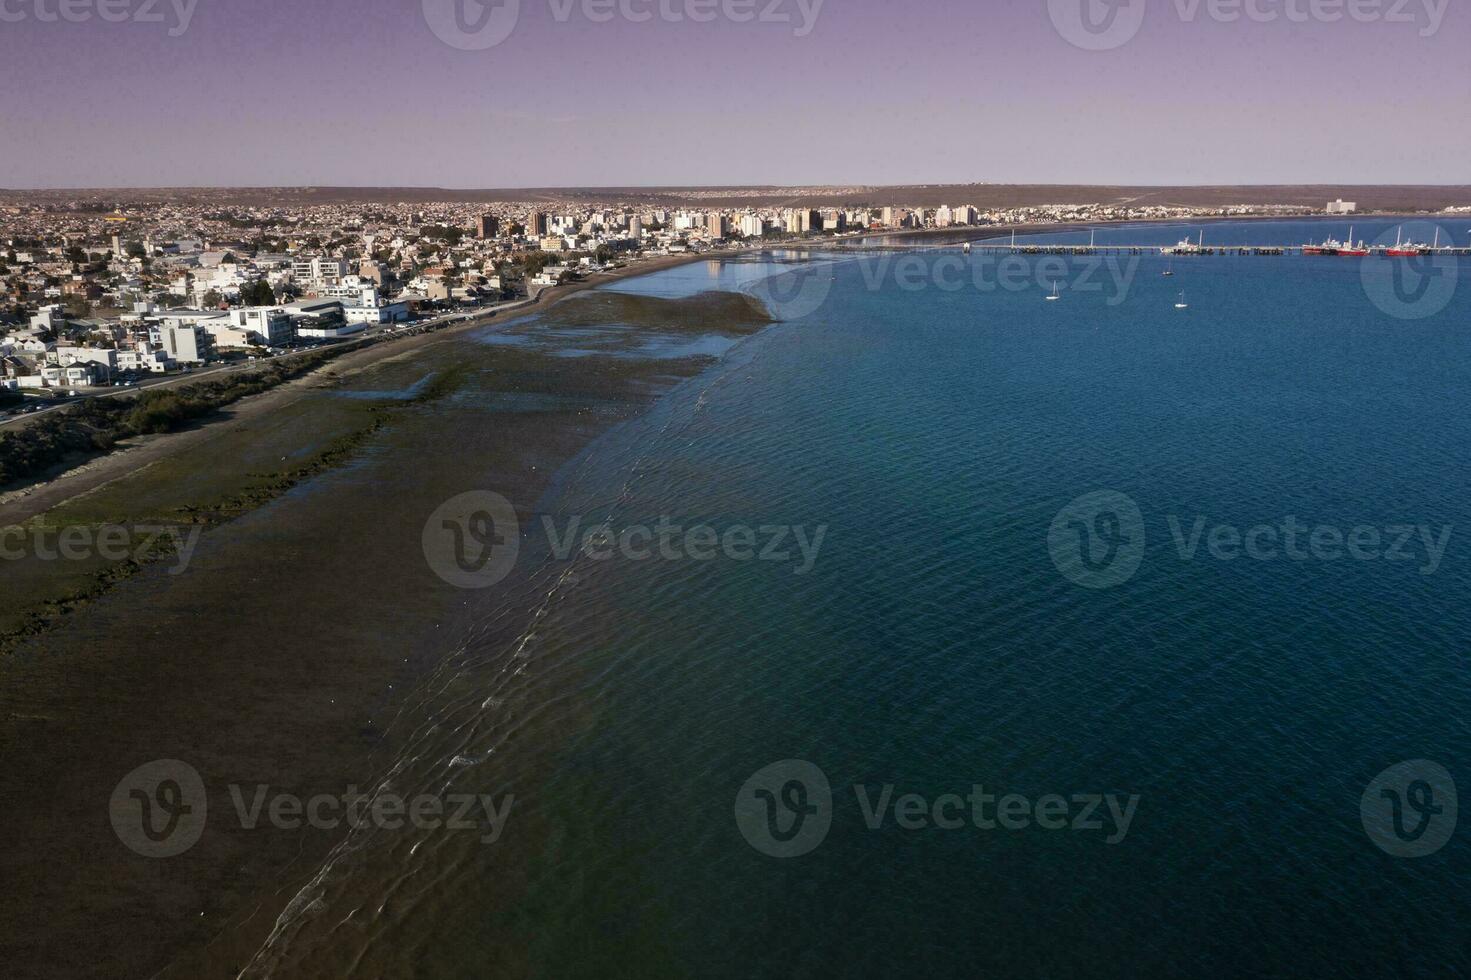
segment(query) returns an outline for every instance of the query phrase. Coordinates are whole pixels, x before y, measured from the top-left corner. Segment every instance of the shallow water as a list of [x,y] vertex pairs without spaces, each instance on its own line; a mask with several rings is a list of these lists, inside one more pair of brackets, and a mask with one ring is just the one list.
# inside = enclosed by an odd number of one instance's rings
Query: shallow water
[[[274,945],[260,965],[559,976],[818,976],[922,970],[943,975],[1445,975],[1469,971],[1466,828],[1431,856],[1407,860],[1375,844],[1361,819],[1360,798],[1381,769],[1420,758],[1457,770],[1471,745],[1465,647],[1471,632],[1471,508],[1464,485],[1471,468],[1471,292],[1462,283],[1442,310],[1415,320],[1392,317],[1357,260],[1215,257],[1138,260],[1126,287],[1078,289],[1085,262],[1025,266],[1019,287],[906,287],[876,259],[829,256],[825,298],[813,310],[750,339],[561,469],[530,524],[522,527],[525,593],[475,599],[463,648],[417,703],[418,737],[398,778],[415,787],[516,796],[504,838],[488,845],[467,834],[376,835],[341,870],[312,921]],[[831,784],[831,827],[806,855],[782,859],[745,836],[735,814],[747,778],[782,759],[810,762]],[[615,532],[667,523],[715,530],[789,528],[771,557],[673,555],[556,558],[553,540],[607,519]],[[1103,491],[1124,495],[1139,511],[1137,570],[1101,588],[1049,548],[1049,529],[1078,498]],[[1131,822],[1058,828],[939,827],[930,803],[980,786],[997,795],[1133,798]],[[769,265],[713,262],[668,271],[618,288],[668,297],[733,286],[760,291]],[[1348,233],[1313,223],[1211,224],[1207,241],[1295,244]],[[922,795],[927,827],[907,830],[892,808],[875,828],[865,814],[885,788]],[[510,641],[483,630],[505,602],[531,601],[537,617]],[[1338,531],[1338,549],[1283,542],[1288,522]],[[1383,554],[1400,525],[1431,531],[1406,561]],[[1356,557],[1342,543],[1362,527],[1384,535],[1377,558]],[[1174,242],[1183,229],[1109,230],[1114,240]],[[1246,552],[1238,540],[1261,526],[1275,528],[1276,551]],[[1358,238],[1394,234],[1390,224],[1356,221]],[[792,527],[822,542],[805,563]],[[1065,281],[1060,303],[1043,301],[1051,277]]]

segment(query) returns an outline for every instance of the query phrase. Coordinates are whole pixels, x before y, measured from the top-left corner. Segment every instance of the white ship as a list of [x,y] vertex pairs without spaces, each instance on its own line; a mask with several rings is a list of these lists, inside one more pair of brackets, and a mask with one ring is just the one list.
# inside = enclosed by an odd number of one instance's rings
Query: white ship
[[1189,254],[1200,254],[1203,250],[1203,231],[1201,231],[1198,242],[1193,242],[1187,238],[1182,240],[1174,247],[1162,247],[1160,250],[1162,255]]

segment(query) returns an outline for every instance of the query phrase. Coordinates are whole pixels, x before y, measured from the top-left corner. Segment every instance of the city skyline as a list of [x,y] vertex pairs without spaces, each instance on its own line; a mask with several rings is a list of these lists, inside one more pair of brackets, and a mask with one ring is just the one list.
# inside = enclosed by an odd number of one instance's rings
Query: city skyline
[[[516,8],[506,42],[467,51],[487,35],[455,36],[449,24],[476,24],[478,0],[462,0],[461,19],[440,22],[447,0],[405,5],[312,0],[289,6],[273,0],[244,9],[204,0],[112,0],[113,7],[79,0],[68,22],[50,0],[9,0],[0,11],[0,46],[18,81],[0,115],[5,131],[22,135],[4,150],[2,185],[16,189],[91,187],[366,186],[455,188],[1004,183],[1175,185],[1463,183],[1471,135],[1453,121],[1471,94],[1466,11],[1432,2],[1362,6],[1358,20],[1320,0],[1260,0],[1237,11],[1218,1],[1120,4],[1118,17],[1143,11],[1123,35],[1077,35],[1066,26],[1066,0],[972,5],[944,2],[906,10],[875,2],[711,2],[712,21],[694,23],[689,0],[506,0],[479,9],[485,22]],[[1430,84],[1402,85],[1405,70]]]

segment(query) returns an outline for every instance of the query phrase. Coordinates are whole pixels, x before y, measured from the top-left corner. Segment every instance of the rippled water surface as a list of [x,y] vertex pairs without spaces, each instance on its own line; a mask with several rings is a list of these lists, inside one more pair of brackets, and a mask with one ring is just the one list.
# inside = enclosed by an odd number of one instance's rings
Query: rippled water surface
[[[1016,288],[903,288],[887,273],[844,256],[825,256],[826,298],[813,310],[745,341],[561,472],[540,509],[558,536],[608,520],[614,530],[670,525],[753,530],[760,551],[779,527],[797,529],[818,545],[809,563],[795,543],[796,529],[769,556],[556,558],[542,526],[523,528],[526,553],[542,565],[522,595],[485,597],[487,622],[521,602],[538,611],[513,643],[471,630],[462,651],[419,696],[421,735],[402,762],[406,783],[456,792],[515,792],[505,836],[492,846],[462,834],[366,843],[324,895],[323,924],[356,910],[366,929],[322,930],[361,969],[545,976],[1446,976],[1471,970],[1471,828],[1423,859],[1391,856],[1368,837],[1359,799],[1371,780],[1392,764],[1426,758],[1463,775],[1471,745],[1471,267],[1442,311],[1415,320],[1388,316],[1356,261],[1269,256],[1139,260],[1125,288],[1077,289],[1077,262]],[[1036,799],[1138,796],[1127,834],[1071,827],[903,829],[891,808],[876,829],[863,808],[890,786],[926,800],[983,791]],[[788,860],[748,843],[735,818],[737,794],[756,771],[781,760],[802,760],[823,771],[832,791],[831,828],[811,851]],[[1054,519],[1077,498],[1104,490],[1127,497],[1139,510],[1138,571],[1106,589],[1085,587],[1059,570],[1048,540]],[[1280,528],[1430,529],[1434,557],[1416,532],[1403,559],[1353,557],[1344,546],[1287,552]],[[694,264],[620,287],[669,297],[711,288],[756,288],[762,277],[793,268],[752,263]],[[1349,231],[1319,224],[1212,226],[1207,239],[1296,245]],[[1208,544],[1275,527],[1279,549]],[[282,941],[283,964],[316,955]],[[1060,302],[1043,300],[1052,278],[1062,280]],[[1174,241],[1183,230],[1155,229],[1152,241]],[[1357,238],[1393,229],[1362,222]]]

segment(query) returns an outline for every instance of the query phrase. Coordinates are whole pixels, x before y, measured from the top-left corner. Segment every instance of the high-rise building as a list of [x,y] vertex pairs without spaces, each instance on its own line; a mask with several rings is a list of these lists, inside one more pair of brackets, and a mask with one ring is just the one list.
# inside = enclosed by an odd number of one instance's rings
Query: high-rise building
[[494,215],[481,215],[477,220],[477,225],[476,229],[477,237],[481,239],[491,239],[497,237],[499,229],[499,219]]
[[638,240],[642,237],[642,225],[641,216],[637,214],[633,214],[629,219],[628,225],[629,233],[629,239]]
[[717,212],[711,212],[707,218],[707,229],[709,238],[717,240],[726,238],[726,220],[725,216]]
[[546,235],[548,230],[548,222],[547,217],[544,213],[538,212],[532,212],[528,218],[526,226],[526,235],[534,237],[540,237]]

